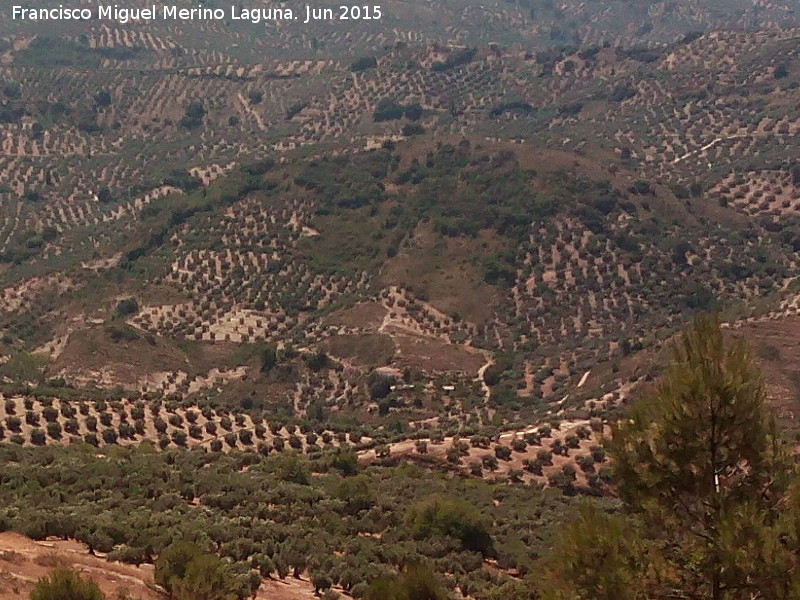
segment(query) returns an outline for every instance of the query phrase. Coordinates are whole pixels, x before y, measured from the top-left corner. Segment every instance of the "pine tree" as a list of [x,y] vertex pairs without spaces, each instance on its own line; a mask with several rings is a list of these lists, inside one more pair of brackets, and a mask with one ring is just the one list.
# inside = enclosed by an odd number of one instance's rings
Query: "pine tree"
[[[625,527],[611,517],[584,513],[565,531],[551,564],[552,582],[545,598],[676,598],[722,600],[758,598],[795,598],[792,585],[800,590],[794,573],[800,529],[800,515],[791,506],[800,507],[790,484],[795,472],[767,409],[762,378],[744,342],[725,340],[717,318],[702,318],[674,345],[673,360],[659,385],[615,426],[608,447],[625,513]],[[601,581],[604,570],[614,585],[622,584],[615,597]],[[584,548],[584,557],[575,558],[576,548]],[[586,549],[606,546],[606,553]]]
[[623,517],[605,514],[593,505],[585,502],[579,509],[578,518],[567,525],[558,540],[548,567],[544,599],[552,600],[650,600],[653,589],[648,582],[648,572],[657,562],[658,557],[630,520]]

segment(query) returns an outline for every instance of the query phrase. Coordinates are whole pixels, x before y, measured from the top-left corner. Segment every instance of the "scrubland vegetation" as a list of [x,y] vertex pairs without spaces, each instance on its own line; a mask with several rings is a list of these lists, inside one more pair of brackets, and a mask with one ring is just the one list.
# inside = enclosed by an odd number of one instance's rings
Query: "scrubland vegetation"
[[[136,594],[177,600],[296,599],[475,600],[776,600],[800,597],[797,570],[797,363],[800,170],[793,141],[800,130],[800,80],[797,17],[789,1],[734,0],[725,10],[706,0],[671,2],[434,2],[424,5],[389,2],[385,21],[348,30],[314,24],[304,29],[204,22],[193,25],[74,23],[65,30],[0,18],[0,532],[43,549],[58,542],[139,582]],[[16,600],[141,600],[110,585],[99,567],[13,551],[0,554],[0,567],[26,563],[28,571],[0,574]],[[684,334],[694,317],[717,312]],[[736,340],[753,339],[754,357]]]
[[[4,447],[0,523],[35,537],[75,537],[111,559],[135,564],[155,560],[155,580],[173,599],[247,597],[259,587],[263,578],[308,577],[318,594],[333,589],[367,600],[450,597],[454,594],[484,598],[670,598],[676,595],[699,598],[795,598],[797,591],[797,470],[789,447],[766,407],[762,378],[745,344],[725,340],[716,320],[705,317],[675,343],[670,368],[642,400],[622,415],[605,446],[614,467],[614,486],[620,500],[571,501],[554,490],[486,482],[465,476],[447,475],[425,466],[360,466],[354,452],[344,449],[313,461],[299,456],[264,457],[255,452],[155,451],[144,446],[98,454],[89,447],[30,449]],[[63,598],[51,590],[75,587],[77,598],[98,599],[98,591],[68,571],[58,570],[38,584],[32,599]]]

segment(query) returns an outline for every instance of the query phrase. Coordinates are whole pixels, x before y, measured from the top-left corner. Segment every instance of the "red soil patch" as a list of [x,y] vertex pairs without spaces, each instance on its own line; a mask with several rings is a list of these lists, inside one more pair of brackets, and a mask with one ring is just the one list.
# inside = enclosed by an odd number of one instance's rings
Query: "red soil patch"
[[387,309],[379,303],[375,302],[365,302],[333,313],[326,318],[326,323],[333,325],[362,329],[372,329],[376,330],[381,324],[385,315],[387,314]]
[[430,338],[397,335],[394,339],[399,351],[395,362],[401,368],[406,365],[417,367],[430,372],[458,372],[474,374],[486,361],[485,357],[476,350]]

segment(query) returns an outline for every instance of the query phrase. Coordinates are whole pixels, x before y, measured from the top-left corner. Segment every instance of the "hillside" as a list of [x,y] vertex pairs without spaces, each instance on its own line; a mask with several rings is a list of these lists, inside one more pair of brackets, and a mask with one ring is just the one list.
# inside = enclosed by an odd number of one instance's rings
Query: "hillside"
[[[87,70],[75,64],[28,63],[13,56],[1,68],[4,144],[0,165],[2,216],[0,247],[11,261],[25,260],[49,242],[71,232],[81,241],[73,246],[70,259],[91,262],[95,248],[85,232],[104,238],[122,233],[152,201],[215,180],[239,166],[274,156],[338,155],[380,146],[383,142],[426,131],[456,139],[466,135],[583,154],[590,159],[621,158],[638,179],[679,186],[683,196],[695,185],[758,213],[792,203],[792,193],[756,195],[756,190],[783,183],[787,144],[797,133],[797,29],[769,29],[761,31],[714,31],[700,37],[695,34],[647,49],[633,43],[530,47],[492,44],[461,48],[432,44],[399,44],[370,52],[367,62],[327,61],[235,63],[208,61],[199,67],[138,66],[112,59],[103,69]],[[59,53],[58,41],[46,38],[43,54]],[[732,170],[742,173],[726,181]]]
[[[6,289],[5,375],[12,395],[33,384],[35,394],[70,402],[117,398],[143,406],[158,398],[203,410],[242,411],[272,420],[308,420],[345,429],[366,424],[373,438],[376,428],[444,428],[524,425],[563,414],[580,418],[599,415],[587,402],[607,402],[621,360],[666,338],[694,312],[720,308],[744,312],[776,304],[791,285],[796,234],[792,220],[748,222],[736,203],[725,206],[707,197],[679,198],[673,188],[636,179],[620,158],[601,171],[588,157],[498,143],[433,141],[423,136],[375,150],[343,157],[266,160],[241,167],[217,183],[156,200],[112,237],[95,228],[95,260],[22,280]],[[65,233],[5,275],[75,256],[72,235]],[[72,435],[91,433],[81,426]]]
[[[47,541],[35,541],[15,533],[0,533],[0,580],[3,584],[4,600],[27,600],[35,582],[55,566],[69,566],[98,583],[106,597],[115,600],[135,598],[139,600],[156,600],[161,597],[153,583],[152,565],[133,566],[110,561],[101,555],[89,555],[86,546],[78,543],[54,539]],[[305,574],[301,578],[289,580],[269,580],[255,596],[256,600],[276,599],[281,600],[309,600],[314,597],[313,587]]]
[[[0,33],[4,38],[3,52],[8,52],[7,60],[18,59],[18,41],[38,36],[65,37],[79,46],[68,45],[57,61],[33,52],[25,62],[79,64],[118,60],[163,66],[206,66],[210,63],[256,63],[266,53],[285,61],[352,59],[352,47],[376,51],[397,42],[420,45],[435,43],[474,45],[523,43],[542,47],[563,44],[588,45],[606,42],[648,44],[670,42],[687,33],[716,29],[751,29],[779,24],[797,24],[797,6],[790,0],[734,0],[723,6],[710,0],[683,0],[677,3],[658,0],[611,0],[600,2],[533,0],[479,2],[470,0],[457,5],[439,0],[407,2],[392,0],[381,4],[380,17],[347,24],[341,20],[303,23],[282,22],[264,18],[258,23],[233,18],[236,13],[256,13],[271,6],[263,0],[231,7],[218,2],[205,3],[205,8],[223,8],[222,20],[194,19],[186,23],[174,19],[125,22],[125,18],[67,22],[10,20],[11,4],[0,12]],[[153,6],[143,0],[117,5],[133,14],[136,9]],[[177,0],[167,5],[182,9],[196,8],[200,5],[186,0]],[[41,0],[35,8],[59,7],[57,0]],[[79,0],[68,7],[76,9],[94,6],[89,0]],[[324,2],[317,6],[335,8],[337,4]]]
[[[150,600],[161,593],[151,582],[149,564],[172,542],[184,538],[221,557],[244,592],[282,600],[360,598],[370,583],[399,575],[419,555],[452,598],[522,598],[582,498],[610,519],[627,511],[607,450],[614,421],[649,396],[671,360],[666,346],[700,314],[719,312],[726,341],[746,339],[764,373],[766,398],[791,446],[797,445],[800,212],[800,29],[796,1],[597,1],[447,1],[385,3],[385,20],[358,24],[205,22],[14,22],[0,9],[0,588],[10,581],[20,599],[49,567],[64,561],[98,577],[108,598]],[[120,592],[117,576],[135,587]]]

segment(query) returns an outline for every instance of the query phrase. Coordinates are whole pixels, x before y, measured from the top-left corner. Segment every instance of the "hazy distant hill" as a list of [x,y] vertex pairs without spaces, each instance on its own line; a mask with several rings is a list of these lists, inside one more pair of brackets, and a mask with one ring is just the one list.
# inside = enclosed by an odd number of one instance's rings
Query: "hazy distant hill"
[[[67,36],[92,47],[139,49],[143,61],[163,55],[159,60],[180,64],[204,64],[229,61],[260,62],[266,57],[284,60],[349,59],[356,48],[366,51],[375,51],[395,43],[479,45],[495,42],[505,45],[519,43],[539,46],[600,44],[606,42],[630,45],[672,42],[687,33],[717,29],[751,29],[775,26],[790,26],[797,23],[797,4],[791,0],[764,2],[756,0],[735,0],[723,3],[710,0],[655,1],[629,0],[576,1],[528,0],[515,2],[470,0],[451,2],[437,0],[404,2],[391,0],[380,3],[381,20],[341,21],[304,24],[305,4],[285,3],[299,15],[299,22],[256,24],[230,20],[230,3],[206,2],[201,6],[222,9],[227,16],[222,21],[181,23],[159,21],[147,23],[77,22],[38,23],[11,21],[11,7],[0,8],[0,33],[10,46],[20,36],[40,35]],[[263,0],[232,5],[251,9],[274,6]],[[154,6],[149,0],[135,0],[118,5],[126,8]],[[188,0],[179,0],[165,4],[195,8],[199,4]],[[95,7],[96,3],[81,0],[69,7]],[[57,0],[43,0],[36,7],[59,6]],[[338,16],[338,3],[326,2],[315,6],[335,8]]]

